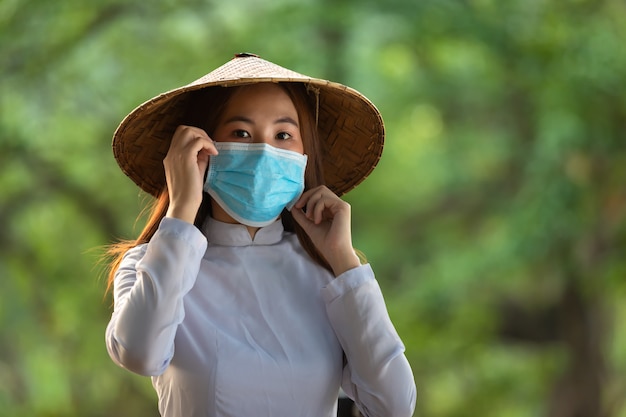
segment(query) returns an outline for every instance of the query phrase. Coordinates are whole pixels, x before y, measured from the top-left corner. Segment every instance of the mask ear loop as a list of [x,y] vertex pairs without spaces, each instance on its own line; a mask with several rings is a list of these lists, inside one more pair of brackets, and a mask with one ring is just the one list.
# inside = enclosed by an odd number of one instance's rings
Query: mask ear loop
[[312,84],[307,84],[306,89],[307,89],[307,93],[311,94],[311,93],[315,95],[315,126],[316,130],[318,129],[319,109],[319,97],[320,91],[319,87],[311,85]]

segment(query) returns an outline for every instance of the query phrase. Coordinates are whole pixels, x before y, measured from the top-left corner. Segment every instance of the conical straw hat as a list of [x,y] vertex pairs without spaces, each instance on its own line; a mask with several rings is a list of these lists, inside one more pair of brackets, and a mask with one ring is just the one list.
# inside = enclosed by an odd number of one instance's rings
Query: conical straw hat
[[123,172],[145,191],[156,197],[165,187],[165,177],[163,162],[176,127],[187,120],[191,92],[213,86],[227,87],[262,82],[300,82],[319,92],[318,125],[319,139],[324,142],[322,147],[325,151],[322,157],[326,185],[338,195],[348,192],[365,179],[377,165],[382,153],[384,138],[384,127],[381,115],[374,105],[364,96],[352,88],[336,83],[303,75],[262,59],[252,54],[238,54],[232,60],[190,84],[161,94],[143,103],[124,118],[114,134],[112,146],[114,155]]

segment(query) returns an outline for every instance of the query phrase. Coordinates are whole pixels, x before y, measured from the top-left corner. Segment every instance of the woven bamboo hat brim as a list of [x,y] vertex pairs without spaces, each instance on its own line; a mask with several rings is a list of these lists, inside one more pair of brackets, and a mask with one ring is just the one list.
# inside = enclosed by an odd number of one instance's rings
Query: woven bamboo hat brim
[[352,88],[326,80],[312,78],[284,68],[251,54],[237,54],[235,58],[201,78],[187,85],[164,93],[142,104],[125,117],[115,132],[112,145],[114,155],[123,172],[147,193],[157,196],[165,187],[163,160],[167,153],[174,132],[178,125],[185,124],[186,116],[189,111],[189,97],[191,92],[213,86],[227,87],[262,82],[300,82],[319,93],[318,114],[318,130],[323,152],[322,158],[326,185],[338,195],[342,195],[354,188],[372,172],[381,157],[384,139],[384,127],[381,115],[374,105],[364,96]]

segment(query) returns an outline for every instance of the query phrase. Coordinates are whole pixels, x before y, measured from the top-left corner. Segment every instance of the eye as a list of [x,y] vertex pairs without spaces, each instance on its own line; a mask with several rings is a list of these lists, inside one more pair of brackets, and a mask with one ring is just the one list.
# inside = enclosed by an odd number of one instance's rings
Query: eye
[[233,136],[240,138],[250,138],[250,134],[246,131],[241,129],[236,129],[238,130],[233,131]]
[[292,136],[292,135],[286,132],[281,132],[276,135],[276,139],[283,140],[287,140],[291,138]]

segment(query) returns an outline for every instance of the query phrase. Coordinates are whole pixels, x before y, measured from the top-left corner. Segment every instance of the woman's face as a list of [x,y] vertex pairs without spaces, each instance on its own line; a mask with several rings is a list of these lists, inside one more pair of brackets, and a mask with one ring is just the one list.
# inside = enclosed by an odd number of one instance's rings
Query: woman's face
[[273,83],[262,83],[239,87],[230,98],[211,138],[216,141],[223,142],[265,143],[275,147],[304,154],[303,141],[301,135],[297,110],[287,93],[280,87]]

